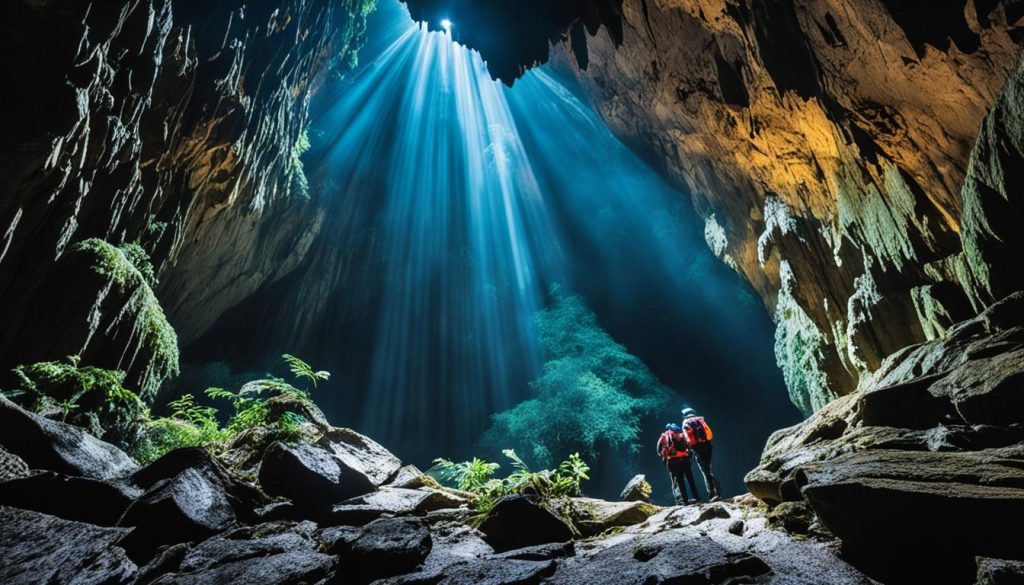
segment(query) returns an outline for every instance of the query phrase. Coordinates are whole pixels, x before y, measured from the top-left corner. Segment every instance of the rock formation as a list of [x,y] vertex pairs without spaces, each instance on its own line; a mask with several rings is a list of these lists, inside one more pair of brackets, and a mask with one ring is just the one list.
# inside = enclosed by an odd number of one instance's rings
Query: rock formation
[[[55,263],[77,243],[95,237],[115,245],[138,243],[152,258],[157,280],[151,284],[184,342],[203,332],[227,308],[295,268],[320,225],[320,213],[303,192],[304,178],[299,160],[310,97],[324,76],[349,68],[361,42],[370,0],[297,0],[217,3],[215,7],[174,0],[134,0],[122,3],[73,3],[61,6],[19,0],[5,7],[0,33],[5,51],[0,70],[6,80],[0,171],[0,315],[0,368],[62,357],[39,353],[55,337],[34,325],[41,309],[30,307],[36,294],[67,282],[55,281]],[[66,323],[64,332],[78,338],[107,335],[82,315],[80,323]],[[116,363],[125,346],[103,358]]]
[[[536,583],[767,582],[775,580],[799,582],[868,583],[868,579],[830,550],[830,539],[800,540],[772,528],[754,498],[696,507],[660,509],[644,502],[608,502],[585,498],[546,500],[520,494],[500,501],[481,523],[461,493],[443,488],[411,467],[403,467],[384,447],[350,430],[314,423],[315,441],[265,446],[257,474],[245,473],[198,448],[174,450],[143,469],[126,464],[127,456],[113,445],[67,439],[82,432],[61,423],[45,420],[4,401],[0,406],[0,423],[33,436],[30,446],[18,435],[0,435],[0,445],[18,452],[32,469],[0,484],[0,581],[12,584],[91,582],[153,584],[204,583],[298,584],[303,583],[476,583],[491,584]],[[273,502],[267,494],[296,482],[324,489],[291,490]],[[291,468],[281,465],[282,450],[290,454]]]
[[[990,181],[1013,183],[1016,140],[999,134],[978,148],[1008,149],[1003,162],[988,166],[968,163],[983,119],[999,95],[1020,48],[1018,2],[971,0],[931,3],[872,0],[839,0],[815,3],[737,0],[622,0],[599,29],[583,15],[601,10],[602,2],[578,3],[574,21],[523,23],[513,18],[500,49],[467,35],[463,40],[489,58],[518,58],[519,66],[491,70],[510,83],[525,67],[544,60],[517,43],[521,26],[554,40],[552,60],[559,70],[578,79],[614,132],[654,164],[690,198],[706,225],[705,235],[713,252],[749,280],[777,320],[776,353],[795,404],[807,414],[850,392],[889,355],[907,345],[938,337],[949,327],[1020,287],[1011,281],[989,291],[986,272],[989,262],[1011,262],[1020,257],[992,258],[1020,248],[1019,241],[965,234],[976,227],[984,232],[1008,210],[1007,226],[1021,213],[1007,193],[985,189]],[[488,6],[454,7],[451,18],[485,22],[501,16]],[[434,2],[407,0],[413,13],[429,19]],[[1009,105],[994,113],[990,126],[1017,115]],[[985,198],[984,212],[970,201]],[[986,237],[997,250],[986,252]]]

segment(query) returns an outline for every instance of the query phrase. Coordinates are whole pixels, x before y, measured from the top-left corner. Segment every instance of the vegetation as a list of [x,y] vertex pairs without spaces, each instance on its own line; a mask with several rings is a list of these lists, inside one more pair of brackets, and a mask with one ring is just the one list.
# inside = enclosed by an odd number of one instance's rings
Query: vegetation
[[[204,393],[212,400],[226,400],[230,405],[231,411],[224,426],[220,424],[220,413],[217,408],[198,404],[192,394],[185,394],[168,405],[172,411],[169,416],[148,420],[145,424],[141,436],[131,450],[141,464],[146,464],[175,449],[200,446],[220,450],[234,437],[252,428],[272,425],[268,400],[276,396],[286,396],[301,403],[312,404],[309,393],[293,386],[283,379],[271,376],[245,385],[236,393],[219,388],[208,388]],[[279,440],[290,442],[301,438],[301,425],[307,420],[300,414],[287,409],[272,424]],[[329,372],[315,371],[305,362],[286,353],[283,357],[297,379],[310,379],[315,386],[317,380],[327,380]]]
[[435,459],[433,473],[440,479],[461,490],[474,494],[473,507],[485,516],[503,496],[518,494],[529,494],[544,499],[577,496],[581,493],[580,488],[581,482],[588,479],[589,467],[576,452],[554,469],[534,471],[510,448],[502,451],[511,461],[513,472],[503,479],[493,477],[501,465],[476,458],[470,461],[455,463],[446,459]]
[[130,433],[134,423],[145,415],[146,407],[136,393],[124,388],[125,372],[80,364],[79,356],[70,356],[61,361],[43,362],[15,367],[14,373],[19,382],[18,389],[8,392],[9,396],[30,410],[85,428],[94,435],[116,442],[124,440]]
[[155,272],[145,251],[138,244],[129,244],[119,247],[97,238],[91,238],[76,244],[73,249],[75,253],[87,256],[94,273],[110,281],[125,298],[124,309],[120,311],[118,319],[128,317],[134,320],[130,325],[148,355],[146,365],[140,379],[139,395],[146,400],[153,400],[162,381],[179,373],[179,357],[177,335],[168,321],[151,287],[155,284]]
[[597,457],[600,449],[635,450],[639,448],[639,434],[642,418],[671,406],[673,396],[640,361],[599,327],[596,318],[579,297],[562,295],[557,289],[553,291],[553,305],[539,314],[537,323],[546,360],[540,378],[532,383],[535,397],[493,417],[491,426],[482,439],[482,446],[508,445],[528,455],[540,467],[550,467],[557,460],[573,452],[583,453],[590,458]]

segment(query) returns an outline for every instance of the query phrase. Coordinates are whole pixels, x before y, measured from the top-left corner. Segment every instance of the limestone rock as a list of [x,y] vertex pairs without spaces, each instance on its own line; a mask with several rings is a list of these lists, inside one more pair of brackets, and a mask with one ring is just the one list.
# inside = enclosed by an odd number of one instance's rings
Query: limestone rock
[[401,468],[401,462],[379,444],[348,429],[332,429],[315,445],[303,443],[293,447],[280,443],[273,444],[264,457],[259,472],[260,485],[270,494],[290,498],[299,506],[311,510],[326,510],[333,504],[370,493],[388,481]]
[[296,585],[318,582],[326,576],[334,564],[334,557],[317,552],[317,544],[313,537],[314,526],[310,524],[272,523],[253,527],[233,530],[200,543],[186,553],[173,573],[166,574],[153,581],[154,585],[190,584],[243,583],[258,585]]
[[68,476],[52,472],[42,472],[29,476],[0,483],[0,505],[36,511],[66,519],[104,526],[112,526],[116,524],[125,510],[142,492],[124,482]]
[[433,544],[430,533],[424,525],[415,519],[378,519],[364,527],[339,555],[341,565],[338,576],[344,575],[345,582],[350,579],[358,583],[368,582],[373,580],[411,572],[425,560],[430,552]]
[[21,458],[8,451],[0,444],[0,482],[12,480],[29,475],[29,467]]
[[383,515],[394,516],[422,516],[434,511],[461,507],[467,505],[468,501],[440,490],[429,488],[412,489],[384,486],[373,492],[345,501],[333,507],[332,511],[328,518],[332,523],[355,525],[365,524]]
[[610,502],[588,498],[572,498],[571,503],[571,510],[570,515],[574,525],[584,537],[596,535],[612,528],[639,524],[658,512],[659,508],[645,502]]
[[1013,585],[1024,583],[1024,562],[1020,561],[1013,561],[985,558],[979,558],[977,561],[978,568],[977,577],[977,585]]
[[0,445],[23,460],[32,468],[48,470],[75,476],[79,476],[102,480],[127,476],[138,469],[138,465],[125,453],[113,445],[102,441],[72,426],[45,418],[25,410],[0,397]]
[[117,528],[102,528],[35,512],[6,507],[0,507],[0,572],[0,582],[11,585],[36,585],[40,583],[103,583],[114,585],[132,583],[138,568],[117,544],[128,530]]
[[565,542],[573,540],[573,532],[564,520],[546,508],[538,504],[526,496],[507,496],[497,503],[479,527],[480,531],[485,535],[485,539],[496,551],[501,552],[539,544]]
[[637,501],[649,503],[652,490],[650,485],[643,474],[638,474],[629,481],[624,488],[620,496],[621,501]]

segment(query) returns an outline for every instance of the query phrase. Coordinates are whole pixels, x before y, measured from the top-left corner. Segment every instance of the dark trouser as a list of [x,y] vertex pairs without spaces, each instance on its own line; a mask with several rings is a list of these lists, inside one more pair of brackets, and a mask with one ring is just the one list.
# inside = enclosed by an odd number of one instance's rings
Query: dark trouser
[[719,482],[714,476],[712,472],[712,443],[705,443],[691,446],[691,451],[695,456],[698,465],[703,475],[706,488],[710,498],[721,495],[721,490]]
[[688,482],[695,501],[699,499],[696,485],[692,471],[690,457],[685,457],[668,459],[666,463],[667,469],[671,479],[673,487],[673,493],[677,504],[686,504],[689,500],[684,481]]

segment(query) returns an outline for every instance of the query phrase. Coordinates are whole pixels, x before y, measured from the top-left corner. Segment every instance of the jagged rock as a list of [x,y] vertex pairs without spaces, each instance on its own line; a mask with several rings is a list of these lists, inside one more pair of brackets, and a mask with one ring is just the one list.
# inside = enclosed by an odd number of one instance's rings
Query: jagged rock
[[433,545],[430,533],[426,527],[416,519],[402,518],[385,518],[373,521],[366,526],[339,551],[340,566],[335,581],[339,583],[367,583],[374,580],[411,572],[427,558]]
[[266,496],[255,486],[231,472],[206,450],[202,448],[182,448],[171,451],[131,476],[131,481],[144,489],[149,489],[162,480],[169,480],[190,469],[199,470],[213,481],[221,486],[235,514],[244,521],[250,522],[256,519],[255,509],[268,503]]
[[573,556],[575,553],[575,546],[574,542],[566,542],[564,543],[551,543],[511,550],[503,553],[497,554],[498,558],[514,560],[541,561],[551,560]]
[[326,509],[334,503],[372,491],[375,486],[366,477],[343,466],[340,460],[326,450],[314,445],[302,444],[293,447],[276,442],[263,458],[259,473],[259,483],[268,494],[290,498],[297,506],[310,510]]
[[650,485],[643,474],[638,474],[631,479],[624,488],[620,496],[621,501],[637,501],[649,503],[652,490]]
[[427,486],[426,477],[415,465],[406,465],[401,468],[387,485],[392,487],[414,489]]
[[784,502],[776,506],[769,512],[768,519],[771,525],[782,529],[792,534],[807,534],[811,525],[815,520],[814,513],[807,504],[802,502]]
[[949,398],[962,418],[968,422],[974,424],[1004,425],[1022,422],[1024,407],[1024,348],[1018,350],[968,361],[931,386],[930,390],[933,394]]
[[334,454],[347,468],[364,477],[375,487],[383,485],[396,475],[402,466],[401,461],[388,450],[373,440],[350,429],[340,428],[331,428],[317,444]]
[[137,500],[126,511],[118,524],[135,528],[125,540],[125,545],[132,557],[141,560],[150,560],[159,545],[198,541],[225,530],[237,522],[237,516],[231,504],[229,489],[215,471],[208,467],[189,467],[169,479],[159,479]]
[[744,520],[737,519],[732,521],[729,525],[727,529],[729,533],[738,536],[742,536],[744,531],[745,525]]
[[637,541],[628,541],[616,544],[587,557],[576,556],[559,565],[557,572],[545,582],[556,584],[580,584],[598,581],[611,584],[627,584],[661,582],[723,583],[730,579],[754,579],[771,573],[772,569],[758,557],[746,552],[732,552],[709,538],[701,538],[692,528],[663,531]]
[[[268,413],[267,419],[268,423],[276,423],[287,412],[298,414],[317,427],[322,430],[329,430],[331,426],[323,412],[311,401],[302,399],[286,394],[278,394],[270,397],[266,402]],[[245,393],[247,389],[253,390],[252,385],[259,385],[262,381],[256,381],[245,384],[240,392]]]
[[166,573],[170,573],[177,570],[185,556],[192,547],[190,543],[180,543],[163,548],[151,561],[139,569],[136,585],[148,585],[156,579]]
[[326,577],[335,561],[334,557],[318,552],[313,535],[316,526],[311,523],[293,523],[281,522],[237,529],[204,541],[187,552],[174,573],[166,574],[153,581],[153,585],[241,583],[257,585],[299,585],[317,582]]
[[565,542],[572,540],[573,532],[563,519],[548,509],[536,503],[528,496],[507,496],[497,503],[479,527],[480,531],[485,535],[485,539],[496,551],[501,552],[539,544]]
[[11,453],[0,445],[0,482],[11,480],[26,476],[30,474],[28,466],[23,459]]
[[998,559],[984,558],[977,558],[977,585],[1019,585],[1024,582],[1024,562],[1020,561],[1011,561]]
[[608,502],[601,500],[586,498],[572,498],[570,516],[574,525],[584,537],[592,536],[613,528],[641,523],[660,510],[656,506],[640,501],[622,502]]
[[118,448],[69,425],[48,419],[25,410],[5,399],[0,398],[0,445],[21,458],[32,468],[48,470],[70,475],[103,480],[127,476],[138,469],[138,465],[126,454]]
[[298,506],[312,510],[325,510],[333,504],[370,493],[390,480],[402,466],[400,460],[374,441],[348,429],[330,429],[316,445],[302,444],[293,447],[280,443],[273,445],[264,456],[259,473],[259,482],[269,494],[291,498]]
[[8,585],[37,585],[41,583],[102,583],[112,585],[132,582],[138,569],[117,544],[128,530],[117,528],[103,528],[35,512],[0,506],[0,571],[0,581]]
[[458,508],[467,504],[466,500],[452,495],[443,491],[430,488],[409,489],[384,486],[373,492],[348,500],[333,507],[329,519],[331,523],[354,525],[365,524],[383,515],[396,516],[421,516],[433,511],[444,509]]
[[[798,476],[803,495],[823,525],[844,542],[844,547],[867,559],[868,566],[898,562],[904,567],[914,567],[937,555],[944,558],[951,573],[972,569],[974,555],[1021,559],[1021,549],[1001,535],[1006,519],[1024,515],[1024,472],[1019,465],[1024,451],[1023,447],[972,453],[947,453],[880,451],[855,452],[824,463],[802,466]],[[949,526],[962,526],[971,536],[965,539],[950,539],[948,533]]]
[[71,520],[104,526],[114,526],[125,510],[142,492],[124,482],[68,476],[52,472],[43,472],[26,477],[0,483],[0,505],[9,506],[35,511]]

